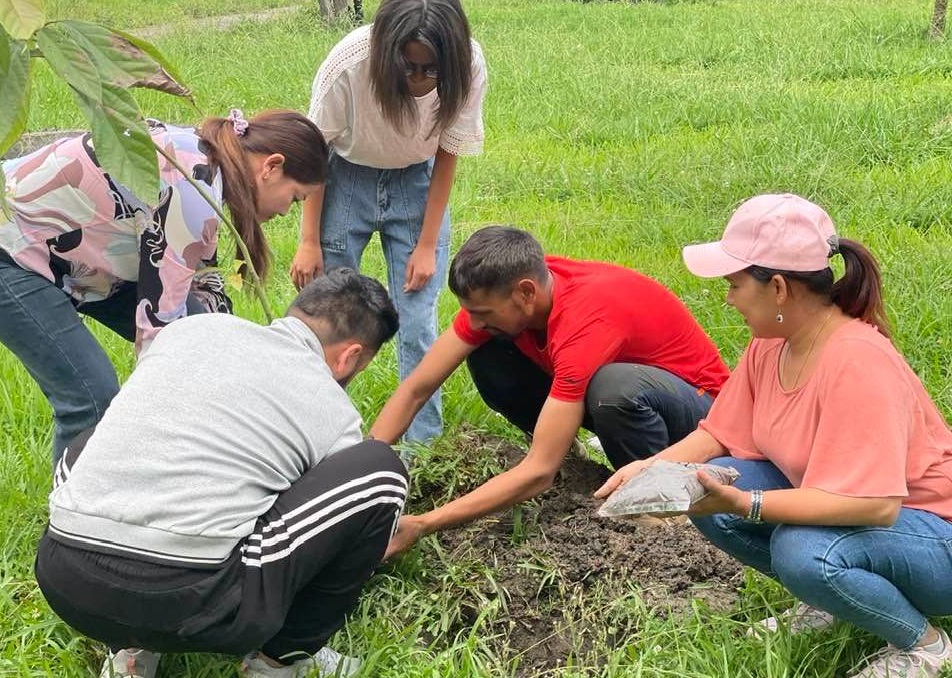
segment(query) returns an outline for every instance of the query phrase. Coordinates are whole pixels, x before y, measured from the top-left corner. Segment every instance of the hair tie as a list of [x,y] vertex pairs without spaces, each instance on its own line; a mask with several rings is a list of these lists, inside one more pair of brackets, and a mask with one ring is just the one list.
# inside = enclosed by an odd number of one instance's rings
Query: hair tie
[[838,236],[834,234],[827,239],[827,242],[830,247],[827,257],[831,258],[839,253],[840,249],[839,244],[839,240]]
[[226,119],[231,122],[234,128],[234,131],[237,136],[244,136],[249,126],[249,122],[245,119],[241,110],[233,107]]

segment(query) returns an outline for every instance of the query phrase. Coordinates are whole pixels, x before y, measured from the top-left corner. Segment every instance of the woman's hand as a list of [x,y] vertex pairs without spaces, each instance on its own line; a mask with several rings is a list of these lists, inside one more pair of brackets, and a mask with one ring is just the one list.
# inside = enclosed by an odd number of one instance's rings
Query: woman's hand
[[301,242],[294,256],[290,269],[290,276],[295,287],[299,290],[317,277],[322,276],[324,267],[322,250],[319,243],[309,242]]
[[718,513],[726,513],[745,516],[749,513],[751,498],[750,493],[729,485],[721,483],[703,471],[698,471],[697,476],[702,486],[707,490],[708,494],[691,506],[687,515],[698,516],[705,516]]
[[406,276],[403,291],[408,292],[418,291],[423,288],[436,272],[436,249],[418,244],[411,253],[406,266]]
[[606,498],[632,478],[638,475],[654,462],[654,458],[634,461],[623,467],[617,471],[595,492],[593,496],[598,499]]

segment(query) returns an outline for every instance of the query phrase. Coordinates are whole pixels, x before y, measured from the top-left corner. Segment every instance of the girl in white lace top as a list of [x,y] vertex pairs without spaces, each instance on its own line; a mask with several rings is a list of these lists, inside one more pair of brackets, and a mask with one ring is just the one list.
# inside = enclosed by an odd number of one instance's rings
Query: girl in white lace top
[[[482,103],[486,88],[486,66],[480,45],[471,39],[468,22],[458,0],[383,0],[372,24],[358,28],[339,42],[321,65],[314,80],[309,115],[322,131],[331,149],[329,176],[323,191],[310,196],[304,203],[300,243],[290,270],[293,281],[299,288],[324,271],[341,266],[358,268],[364,249],[373,233],[378,231],[388,269],[388,285],[400,316],[397,356],[401,380],[411,372],[436,337],[436,303],[445,278],[449,247],[449,220],[447,207],[458,156],[480,154],[483,141]],[[438,392],[416,417],[405,438],[422,442],[441,434],[442,424]]]

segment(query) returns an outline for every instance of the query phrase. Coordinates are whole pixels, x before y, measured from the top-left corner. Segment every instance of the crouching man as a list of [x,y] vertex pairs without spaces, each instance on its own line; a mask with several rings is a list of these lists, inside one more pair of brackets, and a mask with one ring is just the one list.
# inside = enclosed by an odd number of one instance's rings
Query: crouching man
[[95,430],[72,442],[56,470],[48,528],[39,545],[35,576],[50,605],[71,627],[111,647],[101,676],[153,678],[160,652],[210,652],[243,655],[243,675],[253,678],[353,674],[360,663],[324,646],[357,603],[362,588],[381,559],[407,497],[406,469],[386,443],[362,439],[360,417],[343,388],[398,330],[397,314],[382,285],[349,269],[340,269],[305,286],[284,317],[265,327],[227,314],[198,315],[168,325],[145,354]]

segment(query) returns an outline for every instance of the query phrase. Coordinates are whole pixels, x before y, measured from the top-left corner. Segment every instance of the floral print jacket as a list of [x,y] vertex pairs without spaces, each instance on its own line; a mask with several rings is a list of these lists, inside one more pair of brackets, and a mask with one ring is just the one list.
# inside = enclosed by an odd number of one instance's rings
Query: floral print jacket
[[[134,336],[137,352],[143,351],[163,326],[186,315],[189,296],[207,312],[231,312],[231,303],[224,290],[223,279],[217,271],[217,237],[220,220],[215,211],[178,170],[159,154],[160,191],[156,201],[148,203],[111,179],[98,164],[89,134],[58,140],[30,154],[5,162],[7,216],[0,212],[0,255],[20,266],[45,277],[70,296],[80,313],[84,304],[134,298]],[[153,141],[167,151],[220,207],[223,203],[221,174],[210,167],[203,143],[193,130],[149,121]],[[117,293],[131,284],[135,286],[135,295]]]

